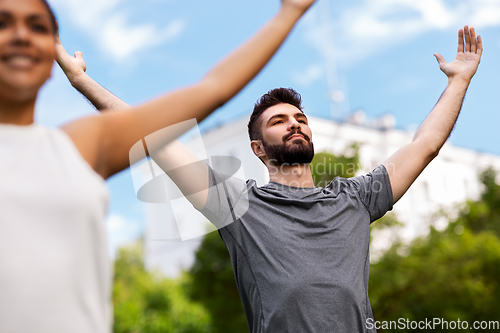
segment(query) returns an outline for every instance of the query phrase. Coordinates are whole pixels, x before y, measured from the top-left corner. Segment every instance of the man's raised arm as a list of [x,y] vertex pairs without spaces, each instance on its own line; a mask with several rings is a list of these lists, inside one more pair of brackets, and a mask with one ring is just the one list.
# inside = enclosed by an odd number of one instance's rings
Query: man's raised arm
[[[195,208],[200,209],[204,207],[208,194],[208,166],[186,147],[176,139],[154,154],[154,160],[176,184],[182,192]],[[82,52],[78,51],[72,56],[66,52],[58,38],[56,46],[56,60],[72,85],[76,89],[90,101],[98,111],[104,111],[114,109],[127,109],[131,107],[126,103],[106,89],[86,74],[86,66]]]
[[475,35],[474,27],[470,29],[466,26],[458,32],[458,50],[456,59],[448,64],[440,54],[434,54],[441,68],[448,78],[448,86],[441,96],[437,104],[418,129],[412,142],[404,146],[386,160],[383,164],[388,171],[393,193],[394,203],[398,201],[427,165],[436,157],[452,131],[459,114],[467,88],[478,67],[483,49],[481,37]]

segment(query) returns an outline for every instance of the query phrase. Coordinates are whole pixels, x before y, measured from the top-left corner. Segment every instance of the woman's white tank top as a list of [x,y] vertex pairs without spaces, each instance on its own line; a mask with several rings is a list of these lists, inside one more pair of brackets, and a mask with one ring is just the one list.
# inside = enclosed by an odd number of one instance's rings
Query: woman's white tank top
[[95,173],[79,153],[71,140],[61,129],[50,129],[37,125],[21,126],[0,124],[0,332],[7,333],[102,333],[109,333],[112,319],[110,302],[112,274],[104,222],[108,198],[108,192],[103,179]]

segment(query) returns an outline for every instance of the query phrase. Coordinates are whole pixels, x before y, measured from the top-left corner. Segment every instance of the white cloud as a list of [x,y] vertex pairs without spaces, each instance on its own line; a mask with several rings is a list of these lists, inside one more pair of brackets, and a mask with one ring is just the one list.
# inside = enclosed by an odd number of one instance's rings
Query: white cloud
[[470,20],[470,24],[479,27],[499,26],[500,16],[500,2],[488,2],[487,0],[483,0],[483,5],[475,11],[473,15],[471,15]]
[[116,10],[116,9],[124,0],[108,0],[104,1],[100,0],[47,0],[57,13],[71,19],[69,20],[78,28],[88,32],[98,30],[103,23],[106,16]]
[[323,74],[325,70],[324,67],[319,64],[313,64],[309,66],[303,71],[297,72],[292,74],[292,79],[295,83],[304,87],[307,87],[319,79],[323,77]]
[[177,20],[172,22],[162,30],[157,30],[153,25],[142,25],[128,28],[125,15],[120,14],[116,14],[107,21],[103,26],[100,44],[102,48],[116,58],[121,59],[126,58],[132,55],[136,52],[165,42],[178,36],[184,28],[185,24],[183,20]]
[[[335,55],[338,61],[347,64],[351,64],[375,53],[385,51],[393,45],[402,42],[431,31],[455,28],[468,24],[478,29],[500,25],[500,0],[460,0],[449,2],[442,0],[365,0],[355,6],[344,5],[344,7],[337,6],[338,12],[338,18],[333,21],[330,29],[336,33],[328,33],[324,27],[318,23],[320,15],[324,15],[325,8],[316,7],[316,20],[309,18],[305,21],[308,28],[306,35],[310,42],[323,54],[329,54],[328,48],[334,43]],[[336,40],[331,39],[332,34]]]
[[56,10],[69,17],[71,22],[81,31],[86,33],[94,38],[103,51],[109,54],[116,59],[121,60],[129,58],[138,52],[157,45],[164,43],[177,37],[182,33],[186,25],[184,20],[178,19],[171,22],[162,28],[157,28],[154,24],[149,24],[130,25],[126,12],[118,8],[125,0],[49,0]]

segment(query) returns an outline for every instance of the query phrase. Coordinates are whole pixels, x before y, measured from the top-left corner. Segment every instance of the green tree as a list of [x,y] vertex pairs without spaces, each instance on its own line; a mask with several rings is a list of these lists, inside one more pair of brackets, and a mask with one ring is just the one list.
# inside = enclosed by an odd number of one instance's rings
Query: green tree
[[[500,187],[494,182],[496,175],[490,168],[480,176],[485,189],[480,200],[467,202],[456,219],[451,219],[447,228],[443,232],[432,228],[428,236],[416,239],[408,246],[397,243],[375,264],[371,268],[369,289],[371,302],[376,320],[383,321],[396,321],[400,318],[418,321],[440,318],[449,322],[458,320],[465,321],[472,326],[474,321],[499,321],[498,300],[500,296],[500,242],[498,230],[500,211],[499,199]],[[441,332],[456,331],[441,325],[437,330]],[[388,330],[378,332],[402,332],[402,330]]]
[[115,278],[113,292],[114,314],[114,333],[210,333],[210,316],[202,306],[189,300],[183,287],[183,279],[173,280],[163,277],[159,274],[148,272],[144,267],[142,245],[140,243],[119,249],[115,263]]
[[476,201],[468,201],[460,213],[459,218],[455,221],[455,225],[460,225],[471,230],[476,233],[483,231],[492,231],[500,238],[500,187],[495,180],[497,176],[496,172],[492,168],[488,168],[480,176],[481,183],[485,186],[480,200]]
[[344,152],[340,155],[336,155],[326,152],[316,153],[311,164],[311,170],[315,186],[325,187],[329,183],[336,177],[351,178],[360,170],[359,155],[359,145],[355,142]]
[[249,331],[242,303],[239,296],[230,259],[229,254],[222,240],[217,232],[213,232],[206,235],[196,253],[195,262],[189,272],[191,279],[188,289],[188,293],[192,299],[201,302],[210,313],[212,320],[212,328],[214,333],[248,332]]

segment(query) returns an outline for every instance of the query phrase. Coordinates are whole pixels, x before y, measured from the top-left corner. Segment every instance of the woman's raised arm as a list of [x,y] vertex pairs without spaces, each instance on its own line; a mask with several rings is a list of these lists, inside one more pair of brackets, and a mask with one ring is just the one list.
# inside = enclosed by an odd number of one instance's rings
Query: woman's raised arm
[[[129,151],[134,144],[148,135],[166,127],[194,118],[199,122],[238,93],[264,67],[281,45],[297,21],[316,0],[283,0],[279,12],[259,31],[249,40],[224,59],[211,70],[198,82],[192,85],[169,93],[153,101],[127,110],[109,111],[100,116],[81,119],[62,127],[72,139],[82,155],[97,172],[106,178],[124,169],[129,166]],[[172,133],[158,142],[158,148],[183,133]],[[148,142],[148,149],[156,148]]]

